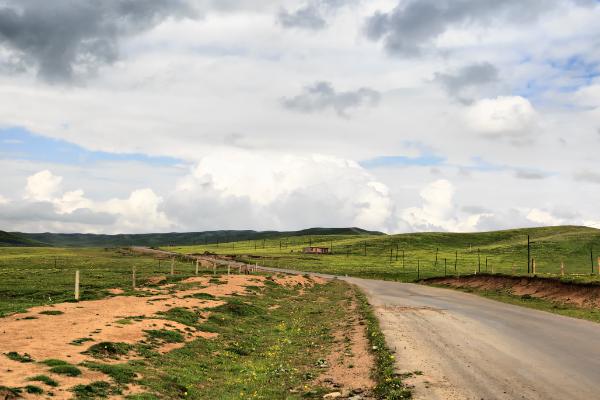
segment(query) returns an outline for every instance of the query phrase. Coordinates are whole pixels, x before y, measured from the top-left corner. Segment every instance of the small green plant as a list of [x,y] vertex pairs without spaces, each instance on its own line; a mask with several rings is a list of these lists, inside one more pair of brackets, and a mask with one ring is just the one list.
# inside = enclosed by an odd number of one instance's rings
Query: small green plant
[[71,345],[80,346],[85,342],[94,341],[94,339],[86,337],[84,338],[82,338],[76,339],[70,342]]
[[49,371],[53,373],[74,377],[80,376],[82,373],[80,369],[72,365],[57,365],[59,366],[52,367]]
[[37,386],[33,385],[26,385],[25,387],[25,391],[30,394],[43,394],[44,392],[45,391],[41,388]]
[[82,365],[89,369],[99,371],[111,377],[116,383],[121,384],[127,384],[133,382],[136,377],[136,373],[134,371],[132,367],[126,364],[104,364],[89,362],[87,362]]
[[206,300],[213,300],[217,298],[213,295],[208,293],[196,293],[192,295],[189,297]]
[[57,359],[47,359],[41,362],[41,363],[51,367],[65,365],[69,365],[69,363],[65,361]]
[[59,315],[64,314],[64,312],[57,310],[46,310],[39,312],[39,314],[46,315]]
[[31,377],[26,380],[31,381],[36,381],[41,382],[47,385],[48,386],[54,387],[58,387],[59,386],[58,382],[51,378],[46,375],[36,375],[38,376]]
[[125,355],[131,350],[132,350],[133,346],[129,344],[120,342],[103,342],[92,345],[84,354],[88,354],[96,358],[109,358],[116,359],[120,356]]
[[231,298],[227,303],[217,307],[212,310],[215,312],[219,312],[236,316],[250,316],[255,315],[266,314],[265,310],[257,306],[252,304],[246,303],[239,299]]
[[169,343],[181,343],[185,341],[184,336],[180,332],[164,329],[159,330],[147,330],[143,331],[152,339],[159,340]]
[[118,395],[122,393],[120,389],[111,385],[107,382],[101,381],[97,381],[86,385],[78,385],[73,387],[72,391],[74,392],[76,399],[81,400],[87,400],[99,398],[106,398],[112,395]]
[[16,352],[13,351],[5,354],[6,357],[13,361],[15,361],[23,363],[29,363],[34,361],[29,354],[26,353],[22,354],[22,355]]
[[165,312],[160,314],[164,316],[165,318],[185,325],[194,327],[198,324],[199,316],[196,312],[180,307],[175,307],[177,308],[172,308]]

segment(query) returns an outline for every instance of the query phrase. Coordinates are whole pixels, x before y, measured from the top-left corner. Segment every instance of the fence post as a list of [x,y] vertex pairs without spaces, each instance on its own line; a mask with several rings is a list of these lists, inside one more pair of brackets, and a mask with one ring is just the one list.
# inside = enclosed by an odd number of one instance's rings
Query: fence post
[[417,260],[417,280],[421,279],[420,278],[420,260]]
[[216,262],[213,262],[213,275],[217,275],[216,274],[217,265]]
[[598,275],[600,275],[600,256],[598,256]]
[[199,259],[196,259],[195,271],[195,275],[198,275],[199,273]]
[[448,259],[444,258],[444,274],[445,278],[447,274],[447,260]]
[[516,271],[515,272],[516,267],[514,262],[513,261],[512,268],[512,275],[515,275]]
[[74,296],[75,300],[79,300],[80,294],[80,271],[78,270],[76,270],[75,277],[75,281]]
[[481,273],[481,262],[480,253],[480,249],[478,249],[478,272]]
[[561,276],[565,277],[564,276],[564,261],[561,261],[560,272]]
[[535,275],[536,273],[536,263],[535,258],[533,258],[531,259],[532,267],[532,274]]
[[227,274],[230,275],[230,265],[228,262],[227,267]]
[[455,251],[455,256],[454,271],[456,275],[457,271],[457,262],[458,258],[457,253],[459,252]]
[[134,265],[132,268],[132,289],[135,290],[136,288],[136,268]]
[[175,260],[174,256],[171,260],[171,269],[170,274],[173,275],[174,275],[174,266]]

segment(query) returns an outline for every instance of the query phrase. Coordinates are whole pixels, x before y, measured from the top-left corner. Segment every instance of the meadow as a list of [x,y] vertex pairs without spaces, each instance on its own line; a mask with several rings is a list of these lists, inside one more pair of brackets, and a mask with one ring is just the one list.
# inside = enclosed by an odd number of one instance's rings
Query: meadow
[[[597,280],[600,251],[600,230],[586,227],[562,226],[558,227],[532,228],[478,233],[417,233],[393,235],[322,235],[298,236],[247,241],[208,243],[192,246],[167,246],[162,249],[183,253],[210,253],[233,255],[239,260],[266,266],[387,280],[410,281],[436,276],[481,273],[500,273],[512,275],[524,275],[528,273],[528,261],[527,236],[530,236],[530,257],[535,260],[537,275],[560,276],[561,263],[564,263],[566,279],[582,281]],[[319,246],[331,248],[333,254],[326,255],[304,254],[301,249],[308,246]]]

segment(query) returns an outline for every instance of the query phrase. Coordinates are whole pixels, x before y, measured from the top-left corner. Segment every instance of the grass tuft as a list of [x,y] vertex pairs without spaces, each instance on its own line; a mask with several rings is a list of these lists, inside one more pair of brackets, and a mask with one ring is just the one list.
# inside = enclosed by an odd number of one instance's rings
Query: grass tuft
[[16,352],[12,351],[11,352],[5,353],[5,356],[11,360],[23,363],[29,363],[34,361],[30,355],[26,353],[22,354],[22,355]]
[[52,367],[49,371],[53,373],[74,377],[80,376],[82,373],[80,369],[72,365],[57,365],[59,366]]
[[107,358],[116,359],[120,356],[125,355],[131,350],[132,350],[133,346],[129,344],[120,342],[103,342],[92,345],[83,354],[88,354],[96,358]]
[[26,380],[31,381],[36,381],[41,382],[47,385],[48,386],[54,387],[58,387],[59,386],[58,382],[46,375],[36,375],[38,376],[31,377]]

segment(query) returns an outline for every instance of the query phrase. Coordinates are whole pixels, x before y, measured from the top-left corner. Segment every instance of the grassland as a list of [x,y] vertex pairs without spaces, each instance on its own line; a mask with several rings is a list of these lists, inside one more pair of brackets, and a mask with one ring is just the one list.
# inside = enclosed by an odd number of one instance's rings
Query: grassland
[[[97,361],[71,365],[61,360],[48,360],[48,375],[31,375],[37,393],[50,393],[56,390],[56,380],[65,374],[92,370],[105,373],[106,379],[76,386],[71,390],[78,399],[93,399],[124,393],[132,400],[169,398],[208,399],[285,399],[321,398],[328,390],[314,380],[323,372],[323,361],[331,351],[334,327],[348,316],[348,303],[351,297],[361,304],[357,310],[370,332],[369,338],[375,347],[377,392],[380,398],[408,398],[410,394],[393,373],[393,361],[366,300],[346,283],[337,281],[305,288],[276,285],[265,280],[266,286],[253,288],[254,294],[219,298],[226,304],[212,309],[209,318],[202,322],[189,318],[185,310],[164,313],[163,318],[208,332],[218,333],[217,337],[210,339],[198,338],[169,353],[161,354],[152,348],[153,342],[178,343],[185,332],[159,330],[147,331],[148,339],[145,344],[128,345],[122,352],[138,352],[139,358],[119,363],[119,343],[97,343],[83,337],[70,344],[89,355],[115,348],[108,359],[104,353]],[[157,275],[166,276],[170,293],[190,289],[189,284],[180,282],[183,278],[195,275],[192,263],[176,261],[176,276],[170,277],[170,261],[159,262],[154,258],[132,254],[118,249],[2,248],[0,252],[0,312],[4,315],[21,312],[32,306],[49,305],[73,300],[74,270],[80,270],[82,301],[112,296],[109,289],[121,288],[124,296],[141,294],[132,291],[131,270],[136,266],[138,287]],[[138,388],[135,394],[127,394],[126,388],[132,385]],[[222,275],[209,273],[217,286]],[[15,358],[23,355],[15,348]],[[207,295],[201,299],[211,300],[215,298]],[[127,319],[116,323],[128,324]]]
[[[409,281],[448,274],[471,274],[475,272],[493,272],[517,275],[527,273],[527,235],[531,241],[531,257],[535,258],[537,275],[559,275],[561,262],[564,262],[567,278],[582,281],[598,279],[592,274],[592,267],[597,276],[597,258],[600,254],[600,230],[585,227],[562,226],[464,234],[450,233],[421,233],[379,236],[367,235],[316,235],[202,245],[173,247],[168,246],[163,249],[186,253],[201,253],[205,252],[234,255],[241,260],[272,267],[283,267],[292,269],[388,280]],[[301,249],[309,245],[333,248],[333,255],[319,255],[303,254]]]
[[[120,288],[128,292],[132,287],[132,268],[136,266],[136,276],[138,284],[144,284],[149,277],[170,272],[170,261],[163,261],[159,266],[159,261],[151,257],[134,256],[122,250],[97,248],[75,249],[43,247],[39,248],[19,247],[0,247],[0,316],[24,310],[32,306],[53,304],[73,300],[75,271],[80,269],[81,279],[81,300],[98,299],[109,295],[108,289]],[[175,270],[181,273],[174,279],[179,279],[186,274],[193,275],[194,267],[188,262],[176,261]]]

